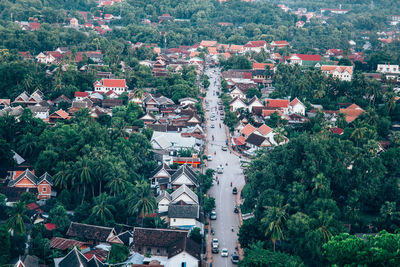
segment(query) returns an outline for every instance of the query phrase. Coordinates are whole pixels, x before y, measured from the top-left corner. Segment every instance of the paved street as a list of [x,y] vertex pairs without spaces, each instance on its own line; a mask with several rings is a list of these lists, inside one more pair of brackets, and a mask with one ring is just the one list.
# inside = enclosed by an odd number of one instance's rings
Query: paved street
[[[220,73],[215,67],[205,73],[210,77],[210,87],[207,93],[206,99],[209,104],[207,109],[210,110],[206,112],[207,124],[207,128],[208,154],[212,156],[212,160],[208,167],[216,170],[218,165],[222,164],[224,169],[223,174],[217,174],[219,181],[219,185],[215,182],[210,191],[210,195],[216,199],[216,204],[217,220],[211,222],[211,226],[215,232],[214,238],[218,238],[220,245],[220,249],[227,248],[229,252],[229,257],[221,257],[220,254],[213,254],[214,264],[212,265],[217,267],[228,266],[234,266],[231,261],[231,253],[234,252],[237,245],[237,236],[239,225],[238,213],[234,213],[235,197],[232,193],[232,188],[237,187],[238,188],[244,185],[244,179],[240,163],[239,157],[229,151],[222,151],[222,146],[225,146],[226,138],[225,128],[217,107],[220,100],[215,93],[220,83]],[[215,121],[210,120],[212,113],[215,113],[216,117]],[[212,123],[215,128],[211,128]],[[211,139],[214,135],[214,141]],[[232,233],[232,226],[234,230]],[[221,123],[221,129],[219,126]],[[232,187],[230,185],[232,181]]]

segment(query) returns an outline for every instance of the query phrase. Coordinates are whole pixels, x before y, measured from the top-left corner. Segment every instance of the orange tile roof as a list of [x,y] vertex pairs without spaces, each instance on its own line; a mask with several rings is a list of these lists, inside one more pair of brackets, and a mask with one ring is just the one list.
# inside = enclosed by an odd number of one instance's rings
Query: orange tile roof
[[265,135],[271,132],[272,130],[273,129],[268,126],[264,124],[262,125],[257,129],[261,134]]
[[256,130],[256,128],[250,124],[248,124],[241,130],[242,131],[240,132],[246,136],[248,136]]
[[217,41],[207,41],[203,40],[202,42],[201,40],[200,46],[204,47],[208,47],[215,46],[217,45]]
[[230,53],[223,53],[220,55],[224,55],[226,59],[228,59],[232,56],[231,55]]
[[279,108],[287,108],[289,104],[289,100],[283,99],[265,99],[265,103],[266,107]]
[[231,45],[229,49],[232,51],[242,51],[244,50],[244,46],[242,45]]
[[246,144],[246,140],[243,136],[239,136],[237,139],[238,145],[242,145]]
[[57,111],[54,113],[60,116],[60,117],[64,119],[68,119],[69,118],[69,114],[63,110],[61,109]]
[[263,109],[262,112],[262,116],[265,117],[272,115],[273,113],[277,112],[279,116],[282,116],[283,114],[284,113],[280,110],[275,110]]
[[302,102],[296,97],[296,98],[291,101],[289,105],[291,106],[295,106],[297,104]]
[[200,55],[200,52],[191,52],[189,56],[190,56],[190,58],[196,57],[196,56]]
[[214,54],[212,55],[218,54],[217,49],[216,47],[208,47],[208,50],[209,54]]
[[356,119],[362,114],[366,111],[362,109],[362,108],[355,104],[353,104],[348,107],[344,109],[340,109],[339,113],[344,113],[346,118],[346,122],[351,123],[349,122],[353,122]]
[[103,79],[103,86],[108,87],[126,87],[126,84],[125,79]]
[[153,53],[160,54],[161,52],[161,48],[159,47],[154,47],[153,51],[155,52]]
[[229,47],[229,45],[227,44],[218,44],[217,47],[218,50],[227,50]]
[[351,66],[345,66],[329,65],[324,65],[322,66],[321,67],[321,71],[327,71],[332,72],[336,70],[336,71],[340,72],[344,72],[346,71],[350,73],[351,74],[353,74],[353,67]]
[[271,63],[253,63],[253,69],[265,69],[265,65],[266,67],[267,65],[270,66],[270,69],[273,69],[274,65]]

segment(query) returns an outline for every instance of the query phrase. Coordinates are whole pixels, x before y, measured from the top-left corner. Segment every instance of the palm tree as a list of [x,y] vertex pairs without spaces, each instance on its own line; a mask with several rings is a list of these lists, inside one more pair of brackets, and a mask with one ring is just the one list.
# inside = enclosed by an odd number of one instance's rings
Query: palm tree
[[106,176],[109,180],[105,187],[110,189],[110,193],[113,194],[114,197],[122,192],[126,189],[127,183],[121,169],[117,168],[121,166],[117,165],[112,165],[110,169],[107,173]]
[[133,96],[138,99],[142,99],[144,95],[144,93],[143,89],[139,88],[136,88],[133,92]]
[[98,197],[94,198],[94,204],[95,204],[91,211],[91,216],[94,216],[98,222],[102,225],[106,225],[106,223],[114,218],[112,212],[110,212],[114,210],[114,206],[110,204],[109,203],[110,197],[105,193],[101,193]]
[[358,146],[359,141],[364,138],[366,131],[367,133],[367,128],[365,127],[356,127],[358,128],[354,129],[350,136],[350,138],[354,140],[355,141],[357,146]]
[[29,220],[28,216],[24,215],[27,209],[25,203],[20,201],[14,204],[12,209],[8,211],[9,218],[7,221],[7,225],[8,229],[12,231],[12,236],[13,234],[20,235],[24,235],[26,231],[25,225],[24,222],[25,221]]
[[279,127],[275,129],[275,135],[273,136],[274,140],[278,145],[283,142],[285,141],[285,137],[286,133],[283,127]]
[[[156,208],[156,201],[150,190],[150,187],[147,182],[143,181],[140,181],[135,183],[134,191],[131,195],[128,200],[129,202],[128,212],[131,214],[137,214],[137,216],[141,215],[143,217],[154,212]],[[143,224],[143,219],[142,221]]]
[[286,211],[288,207],[288,203],[284,205],[277,206],[271,207],[264,207],[268,209],[267,210],[265,216],[261,219],[262,223],[267,225],[267,227],[265,231],[265,236],[269,236],[273,244],[273,249],[275,253],[276,242],[284,239],[284,235],[282,230],[284,222],[285,221],[287,217],[287,213]]
[[37,141],[34,135],[33,135],[29,132],[24,135],[23,134],[18,142],[18,151],[21,152],[24,157],[30,157],[30,155],[32,155],[36,148]]
[[68,185],[70,181],[71,175],[71,169],[69,165],[64,161],[61,162],[57,164],[57,169],[61,170],[53,176],[54,184],[54,185],[59,187],[62,189],[68,189]]
[[314,183],[314,188],[312,191],[313,195],[315,193],[317,193],[322,197],[327,196],[329,193],[329,180],[327,179],[326,178],[323,173],[319,173],[316,177],[312,178],[312,182]]
[[92,182],[92,172],[89,167],[88,161],[86,157],[80,157],[76,163],[74,178],[73,182],[78,184],[78,192],[79,190],[79,186],[83,184],[83,188],[82,201],[81,203],[82,205],[85,198],[86,190],[86,186]]

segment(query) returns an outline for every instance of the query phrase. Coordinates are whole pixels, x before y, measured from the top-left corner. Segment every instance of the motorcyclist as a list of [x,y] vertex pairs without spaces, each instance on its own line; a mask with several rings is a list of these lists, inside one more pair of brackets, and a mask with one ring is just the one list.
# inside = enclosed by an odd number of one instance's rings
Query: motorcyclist
[[232,187],[232,182],[230,182],[230,186]]

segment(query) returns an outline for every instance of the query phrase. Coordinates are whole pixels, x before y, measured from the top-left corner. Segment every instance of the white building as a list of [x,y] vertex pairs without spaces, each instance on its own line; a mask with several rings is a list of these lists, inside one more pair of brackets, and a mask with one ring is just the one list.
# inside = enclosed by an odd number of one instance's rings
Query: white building
[[110,91],[114,91],[115,93],[119,95],[127,91],[128,87],[126,84],[126,83],[125,79],[103,79],[100,81],[96,81],[94,84],[94,90],[106,93]]

